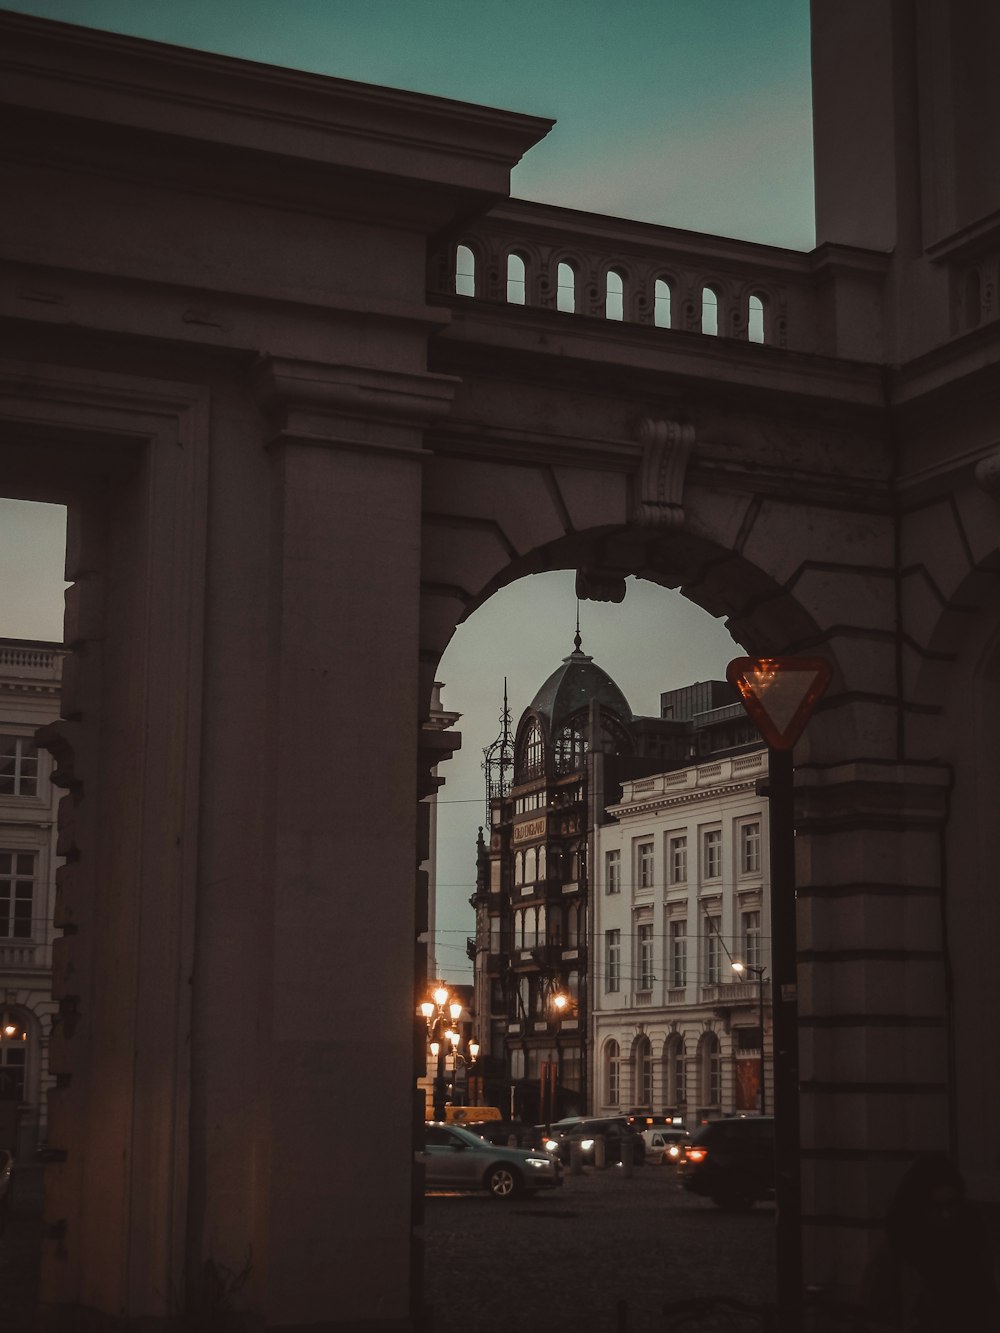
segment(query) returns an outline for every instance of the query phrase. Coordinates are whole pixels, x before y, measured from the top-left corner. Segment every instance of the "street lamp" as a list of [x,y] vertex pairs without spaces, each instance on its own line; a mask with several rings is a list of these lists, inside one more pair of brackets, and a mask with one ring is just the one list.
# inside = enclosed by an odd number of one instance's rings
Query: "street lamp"
[[544,1117],[547,1137],[550,1133],[553,1108],[560,1082],[560,1070],[561,1056],[560,1041],[561,1021],[569,1009],[570,1001],[568,996],[560,991],[549,995],[549,1007],[554,1025],[555,1049],[556,1058],[554,1062],[546,1062],[543,1067],[541,1092],[544,1105]]
[[440,983],[432,993],[432,999],[422,1002],[418,1008],[426,1023],[429,1053],[436,1062],[436,1072],[433,1085],[433,1116],[435,1120],[443,1120],[445,1116],[445,1102],[447,1087],[445,1073],[447,1056],[451,1054],[454,1064],[462,1063],[468,1065],[475,1061],[480,1050],[478,1042],[470,1042],[468,1047],[471,1061],[459,1054],[461,1035],[456,1026],[461,1015],[463,1006],[460,1002],[453,1000],[447,987]]
[[764,1017],[764,976],[767,969],[763,966],[756,966],[743,963],[734,959],[731,963],[732,970],[741,977],[744,972],[750,973],[755,977],[758,987],[758,997],[760,1037],[759,1072],[760,1090],[760,1111],[762,1115],[766,1114],[765,1048]]

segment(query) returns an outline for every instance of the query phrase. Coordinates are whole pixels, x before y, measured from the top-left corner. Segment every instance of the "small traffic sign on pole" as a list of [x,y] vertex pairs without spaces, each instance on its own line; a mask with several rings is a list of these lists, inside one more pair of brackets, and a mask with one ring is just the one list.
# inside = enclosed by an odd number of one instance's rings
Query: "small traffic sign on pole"
[[739,692],[743,705],[765,740],[773,749],[792,749],[831,677],[830,663],[820,658],[791,657],[759,658],[742,657],[732,660],[727,667],[727,679]]

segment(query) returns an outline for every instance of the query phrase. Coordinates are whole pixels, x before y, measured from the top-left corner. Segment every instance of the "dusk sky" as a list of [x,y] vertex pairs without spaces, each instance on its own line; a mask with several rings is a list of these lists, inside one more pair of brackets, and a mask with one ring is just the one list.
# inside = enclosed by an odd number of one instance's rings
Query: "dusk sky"
[[[500,6],[473,0],[38,0],[3,5],[10,10],[324,74],[501,107],[556,119],[557,125],[514,171],[511,189],[516,197],[806,250],[814,245],[808,0],[628,0],[615,7],[602,0],[507,0]],[[463,753],[446,766],[439,823],[439,963],[446,980],[469,979],[464,942],[475,926],[467,900],[473,886],[475,833],[485,814],[481,748],[496,736],[505,673],[514,720],[571,648],[576,610],[571,572],[529,578],[493,598],[459,629],[441,664],[445,708],[462,713]],[[623,605],[585,603],[580,613],[584,648],[618,681],[635,713],[656,714],[660,690],[724,674],[726,662],[740,651],[720,624],[676,594],[633,580]],[[0,500],[0,636],[61,639],[63,515],[57,508]]]

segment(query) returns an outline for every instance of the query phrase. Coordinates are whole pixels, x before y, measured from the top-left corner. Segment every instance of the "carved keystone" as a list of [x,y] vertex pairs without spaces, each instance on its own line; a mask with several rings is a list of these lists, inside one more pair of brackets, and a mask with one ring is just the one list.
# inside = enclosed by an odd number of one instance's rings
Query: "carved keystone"
[[645,418],[638,423],[636,434],[643,450],[633,503],[632,521],[640,527],[669,527],[683,524],[685,517],[682,504],[684,483],[688,462],[695,443],[694,426],[675,422]]

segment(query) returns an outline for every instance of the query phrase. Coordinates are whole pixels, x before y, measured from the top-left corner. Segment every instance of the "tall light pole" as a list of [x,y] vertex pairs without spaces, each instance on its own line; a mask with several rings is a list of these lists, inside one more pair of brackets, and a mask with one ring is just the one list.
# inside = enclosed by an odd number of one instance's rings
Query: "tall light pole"
[[766,1114],[765,1039],[764,1019],[765,1015],[764,998],[764,978],[766,970],[765,966],[756,966],[747,964],[734,960],[731,964],[732,970],[740,976],[745,972],[752,973],[758,984],[758,998],[760,1037],[759,1068],[760,1100],[760,1111],[762,1115]]
[[[447,987],[439,983],[432,993],[432,998],[421,1003],[418,1010],[426,1022],[429,1054],[436,1063],[433,1085],[433,1119],[444,1120],[447,1090],[446,1069],[447,1055],[451,1055],[455,1064],[459,1062],[471,1063],[458,1053],[462,1038],[457,1026],[463,1007],[460,1002],[453,1000]],[[479,1044],[471,1041],[469,1048],[472,1063],[479,1054]]]

